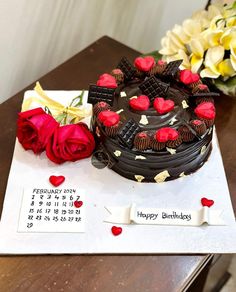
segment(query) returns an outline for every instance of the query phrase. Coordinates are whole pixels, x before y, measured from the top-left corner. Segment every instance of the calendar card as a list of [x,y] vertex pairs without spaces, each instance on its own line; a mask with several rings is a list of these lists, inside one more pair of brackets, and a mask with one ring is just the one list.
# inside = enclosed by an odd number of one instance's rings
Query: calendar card
[[84,193],[81,189],[75,188],[53,188],[31,187],[23,190],[23,195],[18,228],[18,232],[84,232],[85,227],[84,224],[85,219],[84,204]]

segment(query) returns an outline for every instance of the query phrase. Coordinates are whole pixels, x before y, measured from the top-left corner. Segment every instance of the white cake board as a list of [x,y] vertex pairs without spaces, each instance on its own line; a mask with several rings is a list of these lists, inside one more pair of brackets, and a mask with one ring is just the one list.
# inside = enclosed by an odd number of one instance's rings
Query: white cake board
[[[213,150],[209,159],[202,168],[192,175],[175,180],[159,184],[153,183],[139,183],[123,178],[108,168],[98,169],[91,165],[90,159],[57,165],[49,161],[44,154],[36,156],[30,151],[25,151],[17,140],[15,147],[8,183],[0,226],[0,254],[100,254],[116,254],[123,253],[129,254],[182,253],[236,253],[236,225],[221,156],[215,132],[214,134]],[[86,202],[86,220],[84,233],[17,233],[22,196],[22,188],[31,186],[35,184],[44,186],[48,177],[53,174],[64,175],[69,184],[85,190]],[[123,225],[123,233],[115,238],[110,231],[113,224],[105,223],[104,219],[109,215],[103,206],[125,206],[135,203],[139,206],[148,207],[188,209],[200,208],[200,201],[203,196],[215,200],[214,208],[223,210],[223,216],[226,226],[203,226],[199,227],[181,226],[135,225]],[[48,96],[58,97],[65,96],[66,92],[48,91]]]

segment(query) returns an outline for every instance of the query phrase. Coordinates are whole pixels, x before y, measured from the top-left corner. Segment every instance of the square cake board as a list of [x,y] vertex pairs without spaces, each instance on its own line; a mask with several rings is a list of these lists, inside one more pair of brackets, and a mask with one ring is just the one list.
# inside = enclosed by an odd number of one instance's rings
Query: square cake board
[[[131,254],[144,254],[177,253],[185,254],[208,253],[236,253],[236,225],[219,147],[217,140],[216,133],[214,133],[213,142],[213,150],[208,160],[201,169],[191,175],[167,182],[161,183],[139,183],[122,177],[108,168],[96,169],[91,163],[91,158],[86,159],[72,163],[68,162],[61,165],[57,165],[47,159],[45,152],[38,157],[30,151],[25,151],[16,139],[16,143],[8,182],[0,225],[0,254],[7,254]],[[53,174],[66,176],[65,184],[83,189],[85,193],[86,216],[84,233],[59,233],[49,232],[34,233],[30,232],[26,233],[18,232],[18,224],[23,192],[23,188],[34,186],[45,186],[45,182]],[[104,221],[109,214],[104,206],[127,206],[135,203],[139,206],[146,207],[187,209],[201,209],[200,201],[203,196],[214,200],[214,210],[223,210],[222,217],[227,225],[221,226],[212,226],[204,225],[200,227],[184,226],[138,225],[122,225],[123,231],[119,236],[112,236],[111,227],[116,224],[105,223]],[[49,96],[60,102],[71,99],[79,91],[45,91]],[[35,95],[34,91],[27,91],[25,97]]]

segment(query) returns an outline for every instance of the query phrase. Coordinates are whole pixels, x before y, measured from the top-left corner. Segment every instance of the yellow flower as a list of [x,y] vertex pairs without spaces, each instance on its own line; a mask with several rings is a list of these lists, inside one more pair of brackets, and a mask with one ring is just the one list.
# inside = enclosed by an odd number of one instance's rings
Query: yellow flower
[[220,76],[227,77],[234,76],[236,73],[233,67],[230,59],[227,59],[223,60],[224,56],[224,47],[220,46],[216,46],[218,47],[209,48],[206,54],[205,60],[204,65],[205,63],[205,69],[203,69],[200,73],[201,77],[217,78]]
[[201,29],[203,30],[209,27],[209,23],[210,23],[208,16],[208,14],[206,10],[198,10],[200,11],[196,11],[192,16],[193,21],[194,20],[197,20],[200,24],[201,25]]
[[203,62],[204,50],[204,45],[202,40],[201,42],[199,38],[194,38],[190,41],[189,45],[192,53],[190,57],[191,57],[191,69],[193,73],[197,73],[200,68]]
[[236,46],[233,46],[233,43],[231,43],[230,47],[230,51],[231,55],[230,53],[230,58],[232,66],[236,72]]
[[220,39],[222,35],[225,32],[221,29],[217,29],[213,30],[212,29],[208,29],[206,30],[202,33],[202,34],[204,38],[204,39],[207,43],[207,47],[209,47],[207,48],[217,46],[221,44],[220,41]]
[[168,63],[172,61],[181,60],[183,60],[182,64],[180,65],[180,69],[190,69],[191,67],[191,66],[190,62],[189,57],[183,50],[179,49],[177,53],[177,54],[169,56],[167,56],[164,58]]
[[225,50],[230,50],[230,48],[231,42],[234,47],[236,44],[236,28],[229,28],[231,29],[227,29],[222,35],[220,39],[220,43],[224,46]]
[[193,14],[192,18],[184,20],[182,25],[175,25],[173,29],[165,34],[167,35],[161,40],[162,49],[159,51],[168,62],[181,59],[183,60],[180,69],[190,69],[195,73],[200,72],[201,77],[216,78],[222,76],[224,80],[232,76],[236,75],[236,16],[235,1],[233,4],[224,6],[220,4],[210,5],[207,11],[205,10],[198,11]]
[[230,59],[226,59],[222,61],[221,61],[218,66],[218,70],[219,70],[221,76],[226,77],[230,77],[234,75],[235,75],[235,71],[231,63]]

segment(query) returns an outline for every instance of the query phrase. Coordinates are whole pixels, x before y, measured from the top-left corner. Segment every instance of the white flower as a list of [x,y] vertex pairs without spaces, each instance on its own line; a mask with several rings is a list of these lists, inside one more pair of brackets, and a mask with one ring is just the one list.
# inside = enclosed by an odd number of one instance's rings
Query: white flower
[[192,17],[183,21],[182,25],[175,25],[173,29],[168,31],[161,42],[162,49],[159,51],[168,62],[181,59],[183,60],[180,69],[190,69],[195,73],[200,72],[201,77],[205,77],[217,79],[221,76],[225,80],[230,77],[236,75],[236,10],[235,8],[236,4],[225,5],[219,4],[209,6],[208,10],[201,10],[194,13]]
[[236,72],[236,46],[233,46],[233,43],[231,43],[230,47],[230,51],[231,55],[230,53],[230,58],[232,66]]
[[220,75],[224,77],[227,77],[235,75],[235,71],[231,63],[230,59],[227,59],[223,60],[225,51],[223,46],[216,46],[218,47],[209,48],[206,54],[205,61],[204,60],[205,68],[200,73],[201,77],[218,78]]

